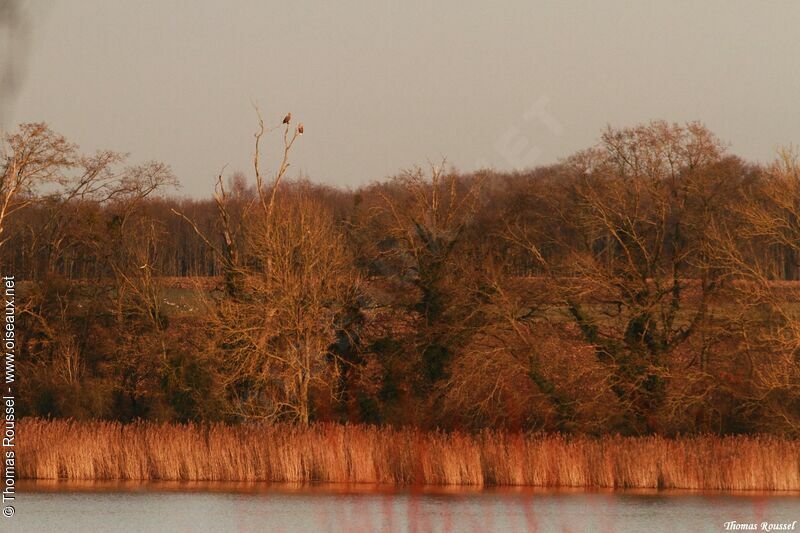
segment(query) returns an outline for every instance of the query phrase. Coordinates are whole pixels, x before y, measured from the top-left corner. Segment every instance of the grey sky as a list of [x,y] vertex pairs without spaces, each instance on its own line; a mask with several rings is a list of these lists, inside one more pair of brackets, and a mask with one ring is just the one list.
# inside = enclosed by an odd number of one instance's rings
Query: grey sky
[[[552,162],[594,142],[607,122],[618,127],[657,118],[673,121],[702,120],[739,154],[751,159],[769,160],[779,144],[800,143],[800,2],[510,2],[418,1],[254,2],[103,1],[47,2],[28,6],[32,42],[23,83],[1,125],[42,120],[86,149],[109,148],[132,153],[133,161],[155,159],[170,163],[183,184],[183,193],[195,196],[210,193],[214,176],[222,166],[249,171],[256,119],[250,101],[257,101],[271,122],[278,122],[287,110],[307,128],[294,153],[294,173],[302,171],[316,181],[353,186],[391,175],[412,165],[443,157],[463,171],[486,165],[505,170]],[[266,143],[273,155],[280,139],[273,136]]]

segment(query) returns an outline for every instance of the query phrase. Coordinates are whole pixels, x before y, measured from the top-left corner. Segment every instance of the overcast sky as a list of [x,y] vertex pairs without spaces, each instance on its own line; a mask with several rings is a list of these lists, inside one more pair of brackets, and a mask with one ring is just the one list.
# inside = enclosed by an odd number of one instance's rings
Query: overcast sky
[[[325,183],[356,186],[444,156],[462,171],[488,166],[504,170],[553,162],[596,141],[604,125],[623,126],[659,118],[671,121],[702,120],[744,158],[767,161],[781,144],[800,143],[800,2],[535,2],[519,0],[505,2],[427,1],[243,2],[111,1],[93,0],[42,2],[28,4],[30,47],[21,86],[0,120],[5,129],[24,121],[44,121],[87,150],[106,148],[132,153],[133,162],[154,159],[170,163],[188,196],[208,195],[220,167],[250,172],[256,119],[250,100],[259,102],[268,121],[279,122],[287,110],[307,129],[295,149],[293,171]],[[265,143],[275,149],[281,140],[273,136]]]

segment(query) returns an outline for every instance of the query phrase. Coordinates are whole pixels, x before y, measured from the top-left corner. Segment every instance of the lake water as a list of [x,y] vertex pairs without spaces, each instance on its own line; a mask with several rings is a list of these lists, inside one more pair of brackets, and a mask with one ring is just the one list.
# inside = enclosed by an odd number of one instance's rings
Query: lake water
[[[20,482],[13,518],[0,518],[0,531],[41,532],[231,532],[292,531],[315,532],[429,531],[648,532],[688,532],[725,531],[724,522],[753,523],[789,523],[800,519],[800,494],[658,492],[510,489],[398,489],[357,486],[300,486],[245,484],[110,483]],[[800,531],[800,521],[794,530]]]

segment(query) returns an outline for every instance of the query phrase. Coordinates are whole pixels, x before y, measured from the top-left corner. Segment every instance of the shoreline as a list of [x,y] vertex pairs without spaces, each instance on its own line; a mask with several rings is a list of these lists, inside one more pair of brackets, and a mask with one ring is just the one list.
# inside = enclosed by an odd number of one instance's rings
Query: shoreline
[[800,497],[800,490],[740,490],[625,488],[591,487],[545,487],[521,485],[514,486],[436,485],[400,485],[342,482],[301,482],[239,481],[170,481],[148,480],[114,480],[22,479],[17,482],[18,493],[137,493],[141,492],[156,493],[211,493],[256,495],[263,494],[279,494],[284,495],[313,493],[323,495],[383,495],[387,496],[410,495],[463,496],[490,494],[531,497],[539,495],[575,495],[590,494],[652,497],[740,497],[744,498],[763,497],[782,497],[793,498]]

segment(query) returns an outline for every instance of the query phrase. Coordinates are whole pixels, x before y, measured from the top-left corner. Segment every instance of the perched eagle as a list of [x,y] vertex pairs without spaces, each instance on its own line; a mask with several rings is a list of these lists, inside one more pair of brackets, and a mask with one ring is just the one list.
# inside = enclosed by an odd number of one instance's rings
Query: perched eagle
[[289,112],[284,118],[282,123],[285,124],[289,124],[291,119],[291,112]]
[[304,127],[302,123],[300,123],[297,128],[297,132],[300,136],[301,135],[304,133]]

